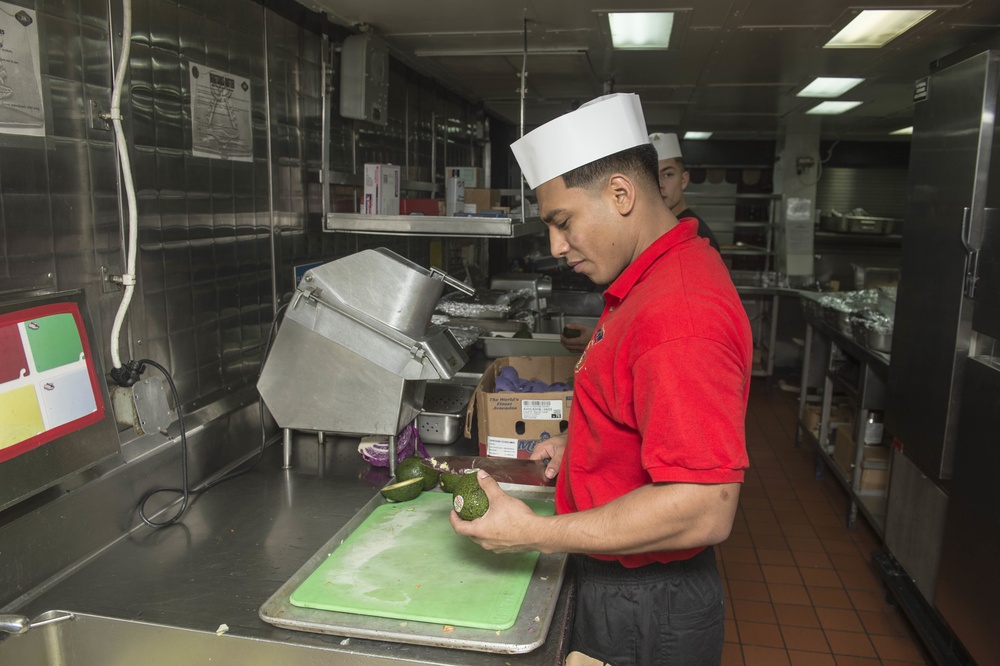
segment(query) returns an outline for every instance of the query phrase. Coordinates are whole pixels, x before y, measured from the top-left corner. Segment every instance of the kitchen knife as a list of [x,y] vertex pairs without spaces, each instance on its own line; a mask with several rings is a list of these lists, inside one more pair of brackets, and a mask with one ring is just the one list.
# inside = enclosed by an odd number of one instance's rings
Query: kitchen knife
[[471,469],[481,469],[486,471],[499,483],[506,483],[522,485],[547,486],[554,485],[555,479],[548,479],[543,475],[546,468],[546,462],[539,460],[516,459],[473,456],[434,456],[436,457],[422,459],[421,463],[438,471],[448,471],[454,473],[459,473]]

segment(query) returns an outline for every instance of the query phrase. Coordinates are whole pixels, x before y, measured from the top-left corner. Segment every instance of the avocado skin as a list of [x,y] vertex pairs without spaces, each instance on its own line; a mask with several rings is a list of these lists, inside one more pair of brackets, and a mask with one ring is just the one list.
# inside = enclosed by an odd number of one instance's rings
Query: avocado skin
[[486,494],[479,485],[477,472],[472,472],[462,476],[457,482],[453,495],[453,506],[461,519],[469,521],[482,517],[487,511],[489,507],[489,502]]
[[580,329],[572,328],[568,327],[564,327],[562,331],[562,336],[566,338],[577,338],[581,336],[582,332]]

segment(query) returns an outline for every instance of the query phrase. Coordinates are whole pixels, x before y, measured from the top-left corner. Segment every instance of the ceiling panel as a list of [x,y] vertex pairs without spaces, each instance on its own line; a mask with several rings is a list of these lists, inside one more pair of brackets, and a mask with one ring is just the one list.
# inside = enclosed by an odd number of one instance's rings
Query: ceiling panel
[[[1000,0],[716,0],[526,0],[519,5],[503,0],[413,2],[409,0],[303,0],[302,5],[324,12],[341,25],[370,24],[398,58],[509,121],[516,123],[520,118],[519,80],[525,29],[528,40],[526,119],[528,130],[608,90],[640,93],[650,126],[716,131],[721,136],[766,138],[777,136],[785,122],[814,105],[794,94],[816,76],[861,76],[868,80],[846,96],[865,102],[859,109],[821,123],[827,139],[872,137],[912,118],[912,81],[929,73],[932,63],[974,43],[1000,45]],[[935,14],[882,49],[822,49],[822,45],[861,8],[936,7]],[[613,51],[607,42],[606,11],[623,10],[677,9],[678,13],[671,49],[664,51]]]

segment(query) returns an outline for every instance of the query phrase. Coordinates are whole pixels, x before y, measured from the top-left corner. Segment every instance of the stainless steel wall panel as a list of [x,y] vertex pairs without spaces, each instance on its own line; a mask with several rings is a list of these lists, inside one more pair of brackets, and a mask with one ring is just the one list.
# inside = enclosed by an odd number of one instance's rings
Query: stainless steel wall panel
[[[116,161],[114,144],[110,142],[103,142],[87,141],[89,163],[90,187],[91,193],[96,196],[113,197],[118,201],[118,170]],[[118,227],[118,219],[114,221]]]
[[149,30],[150,39],[149,43],[152,48],[178,51],[179,31],[178,7],[175,2],[158,1],[149,3],[146,24]]
[[[129,119],[127,132],[135,148],[155,146],[155,134],[152,79],[152,54],[149,47],[133,40],[129,61],[129,69],[126,79],[129,90],[128,100],[129,110]],[[137,168],[133,172],[140,177],[148,171]]]
[[49,254],[53,252],[54,236],[51,217],[51,200],[47,194],[18,194],[4,196],[3,205],[5,212],[6,235],[8,243],[7,250],[11,258],[38,256]]
[[0,183],[2,187],[0,196],[32,194],[48,194],[48,184],[47,163],[45,157],[45,152],[38,147],[25,147],[13,145],[4,147],[0,152]]
[[[48,169],[49,191],[51,195],[76,194],[86,194],[92,191],[90,180],[89,157],[86,142],[74,140],[55,139],[49,145],[49,149],[46,156]],[[82,218],[89,222],[89,215]]]
[[51,134],[55,136],[83,139],[87,137],[87,127],[86,102],[83,84],[75,81],[53,78],[48,78],[43,83],[47,97],[47,112],[51,119]]
[[83,60],[81,46],[80,24],[75,16],[72,21],[59,18],[46,11],[40,11],[38,15],[40,58],[48,76],[72,81],[83,82]]
[[99,27],[81,26],[81,38],[83,81],[85,85],[96,86],[110,90],[113,83],[111,52],[109,48],[109,36],[107,30]]
[[[56,254],[69,255],[73,254],[88,255],[93,264],[94,236],[89,214],[84,215],[84,208],[88,214],[91,203],[89,197],[83,194],[74,195],[55,195],[51,197],[53,250]],[[82,279],[84,274],[66,273],[66,278]],[[93,280],[94,276],[91,272],[88,276]]]

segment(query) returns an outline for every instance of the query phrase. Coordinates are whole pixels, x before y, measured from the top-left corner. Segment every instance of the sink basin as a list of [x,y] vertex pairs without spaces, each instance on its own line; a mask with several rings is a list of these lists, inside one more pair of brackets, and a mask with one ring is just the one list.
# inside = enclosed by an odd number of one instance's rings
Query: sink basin
[[68,615],[66,620],[33,627],[25,633],[0,638],[0,664],[18,664],[44,666],[112,666],[118,664],[141,664],[145,666],[175,666],[179,664],[239,664],[243,666],[272,666],[276,664],[295,664],[299,666],[316,666],[334,664],[357,665],[398,665],[402,660],[352,652],[349,648],[329,649],[209,632],[85,614],[50,611],[34,619],[32,625]]

